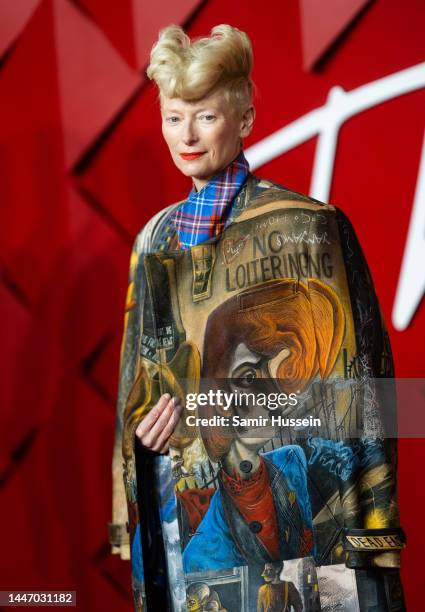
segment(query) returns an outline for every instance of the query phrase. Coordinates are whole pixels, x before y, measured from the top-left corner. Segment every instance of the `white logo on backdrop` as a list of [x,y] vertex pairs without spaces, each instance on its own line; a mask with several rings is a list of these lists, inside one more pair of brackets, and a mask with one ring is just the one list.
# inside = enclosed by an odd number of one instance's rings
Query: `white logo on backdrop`
[[[310,112],[247,149],[246,156],[253,170],[313,137],[318,136],[309,195],[322,201],[328,201],[332,179],[338,135],[341,125],[348,119],[383,102],[424,87],[425,83],[425,62],[364,85],[348,92],[337,86],[331,88],[325,105]],[[425,292],[425,137],[424,139],[412,211],[392,315],[393,323],[396,329],[403,330],[407,328]],[[423,265],[418,268],[416,264],[421,261]]]

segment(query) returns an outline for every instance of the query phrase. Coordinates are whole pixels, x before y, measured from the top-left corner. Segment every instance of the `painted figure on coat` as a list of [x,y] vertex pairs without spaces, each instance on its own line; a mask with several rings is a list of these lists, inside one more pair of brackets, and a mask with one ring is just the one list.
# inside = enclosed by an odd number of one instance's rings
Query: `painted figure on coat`
[[187,590],[187,604],[188,612],[229,612],[222,605],[218,593],[207,584],[202,582],[190,584]]
[[266,563],[262,574],[265,584],[260,587],[258,593],[257,608],[257,612],[303,612],[303,607],[301,597],[293,582],[281,580],[280,575],[283,569],[281,563]]
[[[190,572],[231,567],[245,564],[296,558],[314,554],[312,517],[307,480],[307,463],[305,453],[299,445],[287,445],[265,453],[259,453],[266,442],[264,428],[234,426],[232,433],[201,427],[203,442],[210,459],[221,466],[218,476],[219,487],[212,497],[207,511],[183,552],[184,570]],[[291,278],[265,283],[226,301],[210,314],[206,327],[204,352],[202,362],[202,377],[207,380],[218,380],[246,393],[303,391],[318,373],[325,379],[331,371],[339,350],[344,330],[344,315],[337,296],[326,284],[313,279],[309,299],[306,287]],[[233,406],[233,413],[242,417],[268,417],[268,406],[255,405],[248,409]],[[330,308],[334,311],[333,328],[329,329],[329,320],[321,314]],[[214,409],[208,406],[199,410],[201,416],[211,417]],[[314,324],[318,328],[321,340],[320,352],[316,343]]]

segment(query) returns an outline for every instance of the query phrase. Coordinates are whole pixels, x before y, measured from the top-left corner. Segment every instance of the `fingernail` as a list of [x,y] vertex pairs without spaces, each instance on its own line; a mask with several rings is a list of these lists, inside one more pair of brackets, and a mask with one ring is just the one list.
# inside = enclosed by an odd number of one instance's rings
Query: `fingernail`
[[169,393],[165,393],[163,397],[168,400],[172,397],[171,396]]

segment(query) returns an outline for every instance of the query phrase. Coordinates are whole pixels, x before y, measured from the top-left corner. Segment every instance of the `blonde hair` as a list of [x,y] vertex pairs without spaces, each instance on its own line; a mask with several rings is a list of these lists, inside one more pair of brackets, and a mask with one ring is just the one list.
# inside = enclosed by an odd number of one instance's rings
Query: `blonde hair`
[[191,40],[180,26],[171,25],[160,31],[159,39],[152,48],[147,76],[156,83],[161,97],[181,98],[187,101],[197,101],[221,88],[233,108],[244,111],[252,103],[253,83],[250,77],[253,63],[252,45],[247,34],[229,25],[223,24],[213,27],[210,36]]

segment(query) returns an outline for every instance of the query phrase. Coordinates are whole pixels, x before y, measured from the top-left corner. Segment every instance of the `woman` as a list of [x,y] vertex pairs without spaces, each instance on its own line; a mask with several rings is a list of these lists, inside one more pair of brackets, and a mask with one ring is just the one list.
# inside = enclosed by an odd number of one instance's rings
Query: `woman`
[[[114,519],[109,532],[114,551],[132,560],[132,582],[136,610],[168,608],[186,610],[187,596],[200,582],[217,595],[221,605],[230,611],[254,611],[265,563],[285,560],[285,566],[312,567],[346,563],[345,575],[361,610],[404,609],[398,570],[403,537],[399,524],[395,482],[396,454],[394,445],[384,437],[395,413],[392,398],[383,397],[374,379],[393,375],[389,342],[367,266],[349,221],[338,209],[252,175],[243,153],[243,139],[250,134],[256,114],[252,103],[252,50],[247,34],[224,24],[213,29],[210,37],[191,41],[179,26],[164,29],[152,51],[148,75],[159,87],[163,134],[176,167],[194,182],[187,199],[164,209],[149,222],[136,238],[130,265],[130,281],[123,338],[114,464]],[[278,390],[294,394],[296,403],[278,409],[277,417],[315,415],[320,425],[303,423],[292,430],[280,423],[271,436],[260,428],[272,410],[260,404],[261,392]],[[258,425],[253,430],[233,417],[242,411],[235,398],[241,389],[250,390]],[[196,411],[200,423],[191,428],[185,396],[198,393],[204,383],[216,394]],[[305,609],[318,609],[317,599],[305,595],[317,581],[315,570],[301,571]],[[230,400],[228,407],[210,405],[221,390]],[[213,413],[223,419],[217,429],[207,417]],[[168,603],[158,604],[158,594],[168,590]]]

